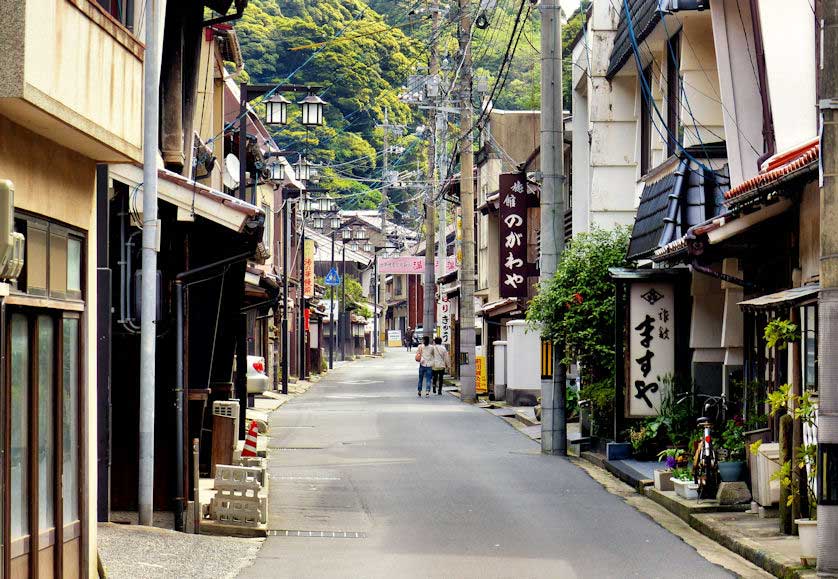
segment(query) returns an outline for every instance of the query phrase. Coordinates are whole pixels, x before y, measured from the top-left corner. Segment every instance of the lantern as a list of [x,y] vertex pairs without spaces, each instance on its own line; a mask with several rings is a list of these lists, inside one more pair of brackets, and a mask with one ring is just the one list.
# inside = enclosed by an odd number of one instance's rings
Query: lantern
[[266,108],[266,125],[287,125],[287,106],[292,103],[280,94],[275,94],[264,101]]
[[301,123],[305,126],[321,126],[323,123],[323,108],[327,103],[318,96],[310,92],[303,100],[298,103],[301,107]]

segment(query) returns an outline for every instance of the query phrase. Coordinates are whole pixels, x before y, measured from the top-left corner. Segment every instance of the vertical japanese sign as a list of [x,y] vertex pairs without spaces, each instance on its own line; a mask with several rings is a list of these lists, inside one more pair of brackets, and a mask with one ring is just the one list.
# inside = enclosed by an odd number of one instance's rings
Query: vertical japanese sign
[[314,240],[307,239],[304,246],[305,256],[303,272],[304,272],[304,297],[313,297],[314,293],[314,274],[315,254],[316,248]]
[[664,376],[675,373],[674,285],[664,282],[657,283],[633,283],[630,290],[629,341],[629,350],[628,354],[630,369],[628,376],[626,400],[630,417],[658,415],[664,386],[661,381]]
[[463,255],[462,251],[463,229],[463,223],[462,219],[461,208],[457,207],[456,211],[455,248],[455,263],[457,267],[462,266],[462,259]]
[[515,297],[527,297],[527,204],[525,180],[523,174],[500,174],[499,191],[500,271],[500,296],[504,298]]
[[443,296],[438,302],[437,307],[437,313],[438,327],[443,344],[450,345],[451,343],[451,320],[450,303],[447,296]]
[[478,354],[475,358],[475,368],[476,390],[476,394],[485,394],[488,390],[488,386],[486,362],[486,357]]

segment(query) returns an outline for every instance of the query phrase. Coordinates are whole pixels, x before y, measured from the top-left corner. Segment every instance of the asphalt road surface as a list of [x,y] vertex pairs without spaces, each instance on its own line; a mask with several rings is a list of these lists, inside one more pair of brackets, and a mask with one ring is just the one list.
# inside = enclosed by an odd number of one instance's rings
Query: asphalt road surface
[[414,354],[391,350],[384,359],[364,360],[337,369],[302,397],[285,405],[271,417],[270,468],[270,532],[253,565],[241,577],[417,577],[474,578],[729,577],[727,572],[703,559],[694,549],[615,496],[566,459],[540,455],[538,445],[487,411],[465,404],[450,395],[417,398]]

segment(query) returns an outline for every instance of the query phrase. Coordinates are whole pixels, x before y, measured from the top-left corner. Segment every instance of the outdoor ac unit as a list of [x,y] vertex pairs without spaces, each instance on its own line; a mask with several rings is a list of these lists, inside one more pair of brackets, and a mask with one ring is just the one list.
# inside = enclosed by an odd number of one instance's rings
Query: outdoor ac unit
[[13,280],[17,278],[22,269],[24,261],[24,251],[25,239],[23,235],[14,231],[14,184],[8,180],[0,180],[0,279],[7,280]]

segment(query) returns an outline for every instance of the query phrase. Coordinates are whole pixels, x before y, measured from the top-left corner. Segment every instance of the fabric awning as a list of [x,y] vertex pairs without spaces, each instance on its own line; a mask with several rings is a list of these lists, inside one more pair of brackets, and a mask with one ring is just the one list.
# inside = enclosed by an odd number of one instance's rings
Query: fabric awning
[[[237,232],[243,231],[248,220],[264,214],[261,209],[241,200],[191,180],[183,176],[164,169],[158,169],[158,195],[159,199],[201,217]],[[132,164],[111,164],[108,169],[112,177],[132,188],[131,203],[138,208],[142,208],[143,167]],[[133,188],[137,189],[135,194]]]
[[783,306],[792,306],[816,297],[820,290],[820,284],[811,284],[809,285],[793,288],[747,300],[737,303],[740,307],[746,310],[769,309],[774,309]]

